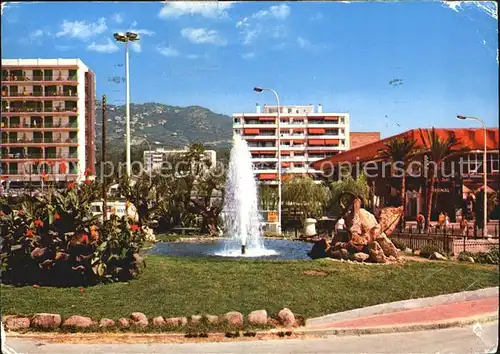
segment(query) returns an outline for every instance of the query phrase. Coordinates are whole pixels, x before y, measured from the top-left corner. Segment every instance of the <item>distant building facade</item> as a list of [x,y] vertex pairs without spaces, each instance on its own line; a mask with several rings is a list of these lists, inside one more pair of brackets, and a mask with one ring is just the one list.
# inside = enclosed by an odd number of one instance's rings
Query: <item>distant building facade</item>
[[263,112],[258,104],[254,113],[233,113],[233,135],[239,135],[247,141],[251,153],[254,170],[259,181],[268,184],[275,184],[278,172],[278,133],[280,133],[281,169],[283,175],[313,175],[322,172],[312,166],[313,162],[344,152],[350,148],[350,115],[346,113],[324,113],[321,105],[293,106],[280,106],[280,131],[278,132],[277,117],[277,106],[264,106]]
[[83,181],[86,168],[95,175],[95,75],[80,59],[2,59],[2,69],[1,88],[2,92],[1,117],[0,173],[4,190],[22,188],[29,182],[35,188],[47,179],[61,183],[69,181]]
[[[174,149],[170,150],[160,149],[154,150],[147,150],[143,152],[144,169],[149,172],[150,170],[155,171],[159,171],[168,161],[169,156],[188,153],[189,149]],[[215,166],[216,162],[216,151],[212,150],[205,150],[203,154],[204,154],[205,158],[209,161],[211,166]]]

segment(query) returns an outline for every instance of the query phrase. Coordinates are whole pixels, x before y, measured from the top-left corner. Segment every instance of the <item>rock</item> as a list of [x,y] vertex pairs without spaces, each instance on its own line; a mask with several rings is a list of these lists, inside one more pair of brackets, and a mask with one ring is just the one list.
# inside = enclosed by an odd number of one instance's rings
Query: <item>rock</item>
[[93,322],[91,318],[89,317],[80,316],[76,315],[73,315],[68,318],[64,321],[62,325],[63,327],[82,328],[87,328],[91,326],[92,326]]
[[330,243],[325,239],[321,239],[317,241],[316,241],[313,246],[311,250],[308,254],[312,259],[324,258],[328,256],[326,252],[329,247],[330,247]]
[[379,221],[381,227],[381,231],[385,233],[387,236],[393,233],[397,226],[403,211],[403,207],[402,206],[398,207],[386,207],[381,210]]
[[267,311],[265,310],[258,310],[251,312],[248,316],[248,320],[249,324],[254,325],[267,325],[268,319]]
[[104,328],[111,327],[115,326],[115,321],[111,319],[103,318],[102,318],[99,323],[99,327],[100,327]]
[[438,252],[434,252],[430,255],[429,259],[436,260],[446,260],[447,258],[439,253]]
[[207,318],[208,323],[213,324],[217,324],[219,321],[219,317],[214,315],[206,315],[206,320]]
[[192,315],[190,318],[190,323],[195,324],[199,324],[201,322],[202,316],[200,315]]
[[368,245],[369,253],[369,259],[371,262],[378,263],[386,263],[386,259],[383,251],[380,245],[375,240]]
[[406,247],[404,251],[404,253],[412,253],[413,252],[411,248]]
[[364,234],[368,233],[369,237],[368,242],[372,241],[379,237],[381,233],[381,227],[373,214],[364,209],[360,209],[359,212],[360,220],[362,229]]
[[330,258],[339,259],[347,260],[349,255],[347,250],[345,249],[338,249],[340,250],[330,251],[328,253]]
[[369,254],[364,253],[362,252],[358,252],[353,255],[354,259],[355,260],[359,262],[363,262],[365,261],[370,257]]
[[293,327],[296,323],[295,317],[291,310],[290,311],[288,308],[284,308],[278,312],[277,318],[280,324],[287,327]]
[[137,312],[135,312],[130,315],[130,318],[135,326],[141,327],[145,327],[148,326],[149,323],[147,318],[143,313]]
[[125,328],[131,327],[130,326],[130,320],[126,318],[120,318],[118,321],[118,327]]
[[393,256],[397,258],[399,255],[399,251],[394,245],[390,239],[384,234],[380,235],[376,240],[378,244],[379,244],[383,251],[386,256]]
[[243,324],[243,316],[240,312],[232,311],[233,312],[229,312],[224,315],[224,320],[227,321],[228,324],[232,326],[242,326]]
[[472,257],[468,256],[467,258],[466,256],[466,260],[471,263],[475,263],[474,259]]
[[168,326],[183,326],[187,324],[187,322],[188,322],[186,317],[176,317],[174,318],[165,318],[165,324]]
[[30,327],[30,319],[26,317],[10,316],[5,316],[3,320],[1,321],[5,324],[5,328],[10,331],[17,331],[27,329]]
[[420,250],[416,250],[412,253],[416,256],[420,256]]
[[61,324],[61,316],[58,314],[39,313],[34,315],[31,320],[31,326],[35,328],[52,329],[58,328]]
[[155,326],[164,326],[166,324],[165,319],[161,316],[157,316],[152,319],[152,324]]

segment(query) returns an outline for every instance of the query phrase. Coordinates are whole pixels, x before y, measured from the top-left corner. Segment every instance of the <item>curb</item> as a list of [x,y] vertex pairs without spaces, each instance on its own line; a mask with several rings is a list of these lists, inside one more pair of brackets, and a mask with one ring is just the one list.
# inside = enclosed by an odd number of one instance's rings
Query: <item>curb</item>
[[422,298],[406,300],[376,305],[368,307],[331,314],[315,318],[307,319],[305,323],[305,327],[316,326],[344,320],[348,320],[371,316],[381,314],[385,314],[402,311],[421,308],[438,305],[463,302],[467,301],[484,299],[499,296],[499,287],[493,287],[472,291],[468,291],[451,294],[446,294],[433,297]]
[[498,313],[491,313],[483,315],[456,319],[438,322],[422,322],[396,326],[381,326],[369,327],[347,328],[331,328],[309,329],[302,327],[305,329],[295,331],[296,334],[311,335],[336,335],[343,336],[356,335],[379,334],[390,333],[409,332],[442,329],[456,327],[462,327],[473,324],[480,323],[485,323],[494,321],[498,321]]

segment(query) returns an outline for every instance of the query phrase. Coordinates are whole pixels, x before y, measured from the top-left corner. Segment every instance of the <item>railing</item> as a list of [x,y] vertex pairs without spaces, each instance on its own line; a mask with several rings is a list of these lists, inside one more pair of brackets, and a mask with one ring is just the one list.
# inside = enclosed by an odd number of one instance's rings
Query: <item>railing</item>
[[2,91],[2,96],[5,97],[77,97],[77,94],[69,91],[53,92],[11,92],[4,94],[5,91]]
[[77,111],[77,107],[49,107],[45,108],[41,107],[10,107],[9,109],[5,108],[2,107],[2,112],[9,113],[13,113],[34,112],[32,113],[39,112],[60,112],[64,113],[69,112],[76,113]]
[[27,128],[34,129],[55,128],[78,128],[78,126],[76,123],[60,124],[47,123],[43,124],[41,123],[37,124],[29,123],[19,124],[21,123],[16,123],[14,124],[8,124],[4,126],[1,127],[6,128]]
[[11,75],[8,77],[4,77],[2,78],[2,82],[13,81],[23,82],[42,81],[77,81],[77,77],[76,75],[61,77],[63,76],[57,76],[59,77],[55,78],[52,76],[19,76]]
[[49,139],[45,138],[45,139],[41,138],[27,139],[6,139],[4,138],[0,141],[4,144],[24,144],[24,143],[28,144],[33,143],[37,144],[46,143],[77,143],[77,139],[76,138],[70,139],[72,138],[62,139]]

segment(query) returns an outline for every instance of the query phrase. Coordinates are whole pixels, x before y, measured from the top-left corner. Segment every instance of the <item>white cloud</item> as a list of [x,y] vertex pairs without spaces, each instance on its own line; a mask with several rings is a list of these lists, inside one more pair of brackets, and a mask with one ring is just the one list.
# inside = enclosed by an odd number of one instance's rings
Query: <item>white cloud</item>
[[30,34],[30,37],[34,38],[43,36],[44,34],[43,30],[39,29],[34,31]]
[[87,40],[90,38],[100,34],[104,32],[108,29],[105,18],[100,18],[95,22],[88,23],[85,21],[76,21],[72,22],[65,19],[61,25],[61,31],[56,33],[56,37],[67,36],[71,38],[77,38],[83,40]]
[[208,54],[199,55],[197,54],[189,54],[185,56],[187,57],[186,58],[191,60],[198,59],[202,59],[200,58],[207,59],[209,58]]
[[130,46],[132,50],[133,51],[137,53],[140,53],[141,51],[141,46],[140,42],[130,42]]
[[117,23],[121,24],[123,21],[123,15],[120,13],[116,13],[111,16],[112,20],[116,22]]
[[71,46],[63,45],[57,45],[56,43],[55,47],[57,50],[62,51],[67,51],[73,48]]
[[175,49],[170,47],[171,46],[167,47],[158,46],[157,48],[158,52],[167,57],[175,57],[180,55],[179,51]]
[[325,47],[325,45],[319,45],[311,43],[310,41],[305,38],[299,36],[298,38],[297,36],[297,43],[302,49],[309,50],[317,50],[324,49]]
[[250,44],[258,37],[261,32],[262,28],[262,26],[258,23],[252,25],[247,17],[246,17],[236,23],[236,28],[241,28],[240,33],[243,37],[243,44],[246,45]]
[[285,4],[282,4],[278,5],[274,5],[269,7],[269,9],[265,10],[260,10],[251,16],[257,19],[264,19],[271,18],[275,19],[282,20],[286,19],[290,14],[291,11],[289,6]]
[[108,43],[102,44],[97,44],[96,42],[92,42],[87,48],[87,50],[102,53],[113,53],[119,50],[119,48],[117,44],[110,39],[108,37],[107,42]]
[[232,7],[232,2],[204,1],[172,1],[166,3],[159,13],[159,17],[164,19],[171,18],[178,18],[185,15],[199,15],[208,18],[216,18],[227,17],[227,10]]
[[210,30],[205,28],[185,28],[181,30],[181,35],[188,40],[193,43],[198,44],[211,44],[218,45],[222,46],[227,44],[227,42],[224,38],[219,35],[218,31],[214,30]]
[[442,1],[443,6],[447,7],[456,12],[465,11],[464,7],[474,7],[478,10],[482,12],[492,18],[498,21],[498,4],[493,1]]
[[246,59],[246,60],[255,58],[255,53],[253,52],[247,52],[249,53],[244,53],[240,56],[244,59]]

